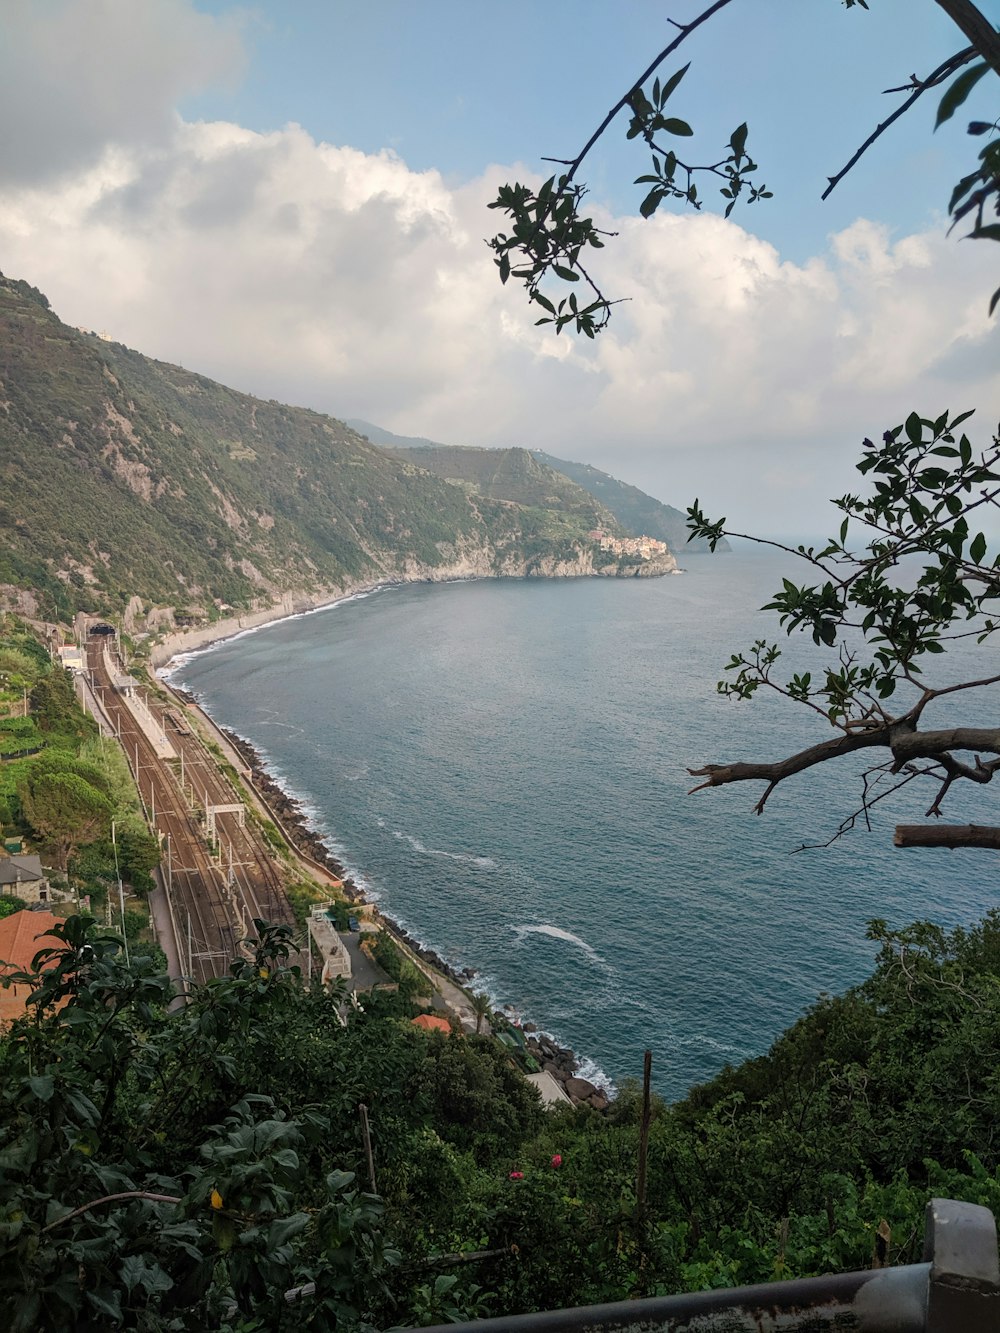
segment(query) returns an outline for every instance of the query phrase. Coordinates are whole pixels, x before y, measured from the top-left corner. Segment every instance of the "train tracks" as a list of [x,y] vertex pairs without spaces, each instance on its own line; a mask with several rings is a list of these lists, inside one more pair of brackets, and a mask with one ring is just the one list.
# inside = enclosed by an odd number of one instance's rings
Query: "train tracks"
[[[226,973],[244,938],[253,933],[253,919],[264,919],[276,924],[295,925],[280,874],[258,827],[248,819],[239,793],[180,709],[145,700],[155,728],[151,739],[124,698],[123,670],[105,636],[89,635],[85,650],[88,673],[132,770],[146,816],[161,845],[161,870],[166,886],[183,972],[199,983]],[[170,749],[176,757],[162,757]]]

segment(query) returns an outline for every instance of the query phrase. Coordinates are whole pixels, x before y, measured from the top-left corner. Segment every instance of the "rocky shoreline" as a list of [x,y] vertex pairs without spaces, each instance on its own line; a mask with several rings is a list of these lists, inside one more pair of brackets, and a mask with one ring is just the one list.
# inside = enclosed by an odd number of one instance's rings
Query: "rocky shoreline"
[[[345,866],[329,850],[323,839],[310,825],[297,800],[287,794],[268,771],[256,746],[213,720],[213,724],[243,761],[251,784],[279,825],[288,841],[304,858],[325,870],[339,882],[348,901],[359,904],[368,903],[363,890],[353,880]],[[611,1101],[606,1091],[577,1076],[578,1061],[573,1051],[559,1045],[529,1022],[523,1025],[526,1048],[543,1070],[556,1080],[574,1104],[586,1104],[599,1111],[606,1110]],[[475,977],[475,970],[468,967],[457,969],[435,951],[420,943],[399,923],[376,908],[378,918],[384,927],[424,963],[460,987],[469,988]],[[174,684],[172,691],[187,703],[198,707],[196,697]],[[499,1010],[500,1025],[511,1024],[504,1012]]]

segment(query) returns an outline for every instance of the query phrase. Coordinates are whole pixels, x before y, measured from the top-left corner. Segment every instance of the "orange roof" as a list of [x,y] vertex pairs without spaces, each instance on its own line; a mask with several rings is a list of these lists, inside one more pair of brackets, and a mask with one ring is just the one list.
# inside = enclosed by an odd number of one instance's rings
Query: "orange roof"
[[428,1031],[435,1031],[439,1030],[451,1035],[451,1026],[448,1020],[438,1016],[427,1014],[421,1014],[411,1020],[413,1025]]
[[[0,973],[30,969],[33,958],[41,950],[55,945],[57,941],[36,938],[47,934],[62,920],[47,911],[35,911],[23,909],[0,921]],[[30,986],[21,984],[0,988],[0,1024],[8,1023],[24,1014],[26,1001],[31,992]]]

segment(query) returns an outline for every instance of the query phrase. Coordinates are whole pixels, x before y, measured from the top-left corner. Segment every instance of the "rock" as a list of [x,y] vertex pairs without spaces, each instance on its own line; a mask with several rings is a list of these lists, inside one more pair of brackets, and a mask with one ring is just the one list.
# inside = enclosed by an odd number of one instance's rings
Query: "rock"
[[587,1080],[573,1076],[566,1080],[565,1087],[568,1095],[575,1101],[586,1101],[598,1092],[597,1088]]
[[537,1032],[537,1026],[533,1023],[527,1022],[523,1024],[523,1031],[526,1033],[533,1033]]
[[567,1077],[566,1073],[557,1065],[551,1061],[544,1061],[542,1064],[543,1071],[549,1074],[558,1081],[564,1082]]
[[604,1113],[607,1110],[610,1104],[609,1100],[605,1093],[599,1090],[587,1099],[587,1103],[596,1111]]

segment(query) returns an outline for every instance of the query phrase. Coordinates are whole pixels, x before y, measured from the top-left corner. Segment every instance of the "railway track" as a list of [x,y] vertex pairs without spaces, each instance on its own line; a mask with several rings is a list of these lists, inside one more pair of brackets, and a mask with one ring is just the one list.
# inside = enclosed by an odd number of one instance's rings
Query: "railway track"
[[[253,932],[253,919],[295,926],[279,872],[256,825],[246,821],[240,796],[179,709],[149,703],[152,716],[178,755],[176,759],[162,759],[114,685],[105,656],[106,637],[90,635],[85,648],[87,666],[109,721],[116,731],[135,778],[146,816],[161,844],[162,867],[175,924],[182,970],[199,983],[225,974],[240,948],[240,941]],[[112,644],[108,653],[120,671]]]

